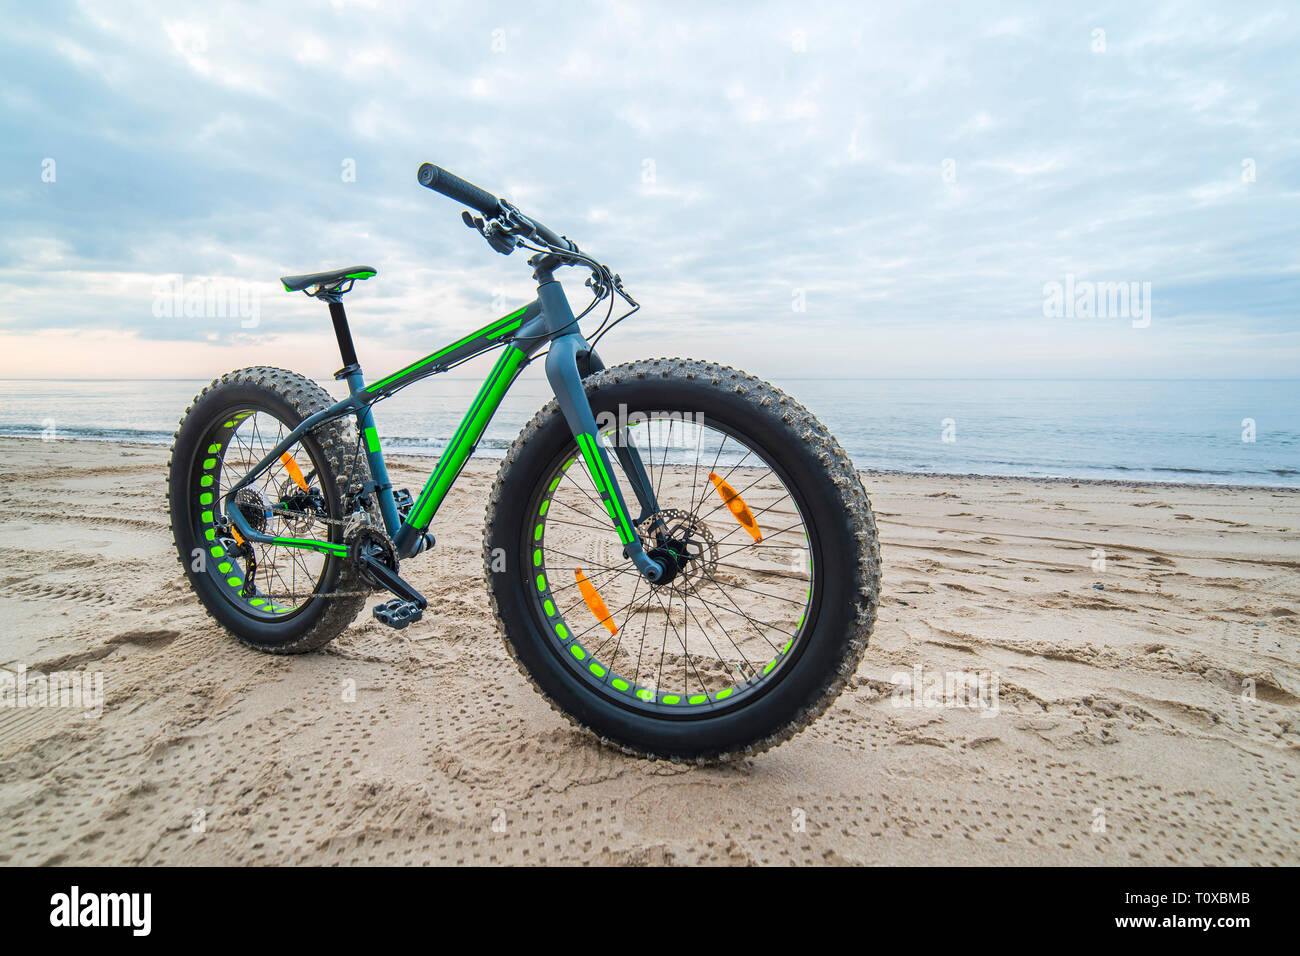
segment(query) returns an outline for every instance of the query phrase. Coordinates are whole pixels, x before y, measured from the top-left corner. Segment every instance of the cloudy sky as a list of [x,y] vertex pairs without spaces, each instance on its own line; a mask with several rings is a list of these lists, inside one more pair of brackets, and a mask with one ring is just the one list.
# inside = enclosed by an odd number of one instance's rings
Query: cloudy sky
[[[524,256],[500,257],[458,222],[459,206],[416,185],[416,166],[431,160],[515,202],[612,265],[645,308],[601,345],[608,364],[642,355],[683,354],[721,360],[772,378],[818,375],[861,377],[1295,377],[1300,357],[1300,143],[1297,70],[1300,10],[1287,4],[788,3],[215,3],[56,1],[10,7],[0,45],[0,377],[205,377],[242,364],[278,364],[325,376],[338,365],[322,304],[281,291],[276,276],[363,263],[380,269],[347,299],[364,364],[374,377],[533,297]],[[1046,284],[1150,283],[1150,319],[1044,315]],[[168,281],[243,293],[257,315],[167,316],[158,294]]]

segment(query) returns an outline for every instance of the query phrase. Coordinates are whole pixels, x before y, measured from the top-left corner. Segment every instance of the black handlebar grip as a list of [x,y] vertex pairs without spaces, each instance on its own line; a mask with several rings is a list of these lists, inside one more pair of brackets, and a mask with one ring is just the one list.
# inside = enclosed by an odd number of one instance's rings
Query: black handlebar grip
[[418,179],[420,184],[474,209],[489,217],[495,217],[499,211],[499,200],[486,191],[463,179],[431,163],[424,163],[418,169]]

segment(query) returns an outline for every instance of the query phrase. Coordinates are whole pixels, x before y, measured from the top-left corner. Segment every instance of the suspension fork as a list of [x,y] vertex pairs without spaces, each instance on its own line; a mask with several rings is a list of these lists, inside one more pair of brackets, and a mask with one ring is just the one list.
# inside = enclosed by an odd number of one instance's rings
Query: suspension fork
[[[639,524],[659,509],[652,482],[638,450],[630,439],[625,423],[620,422],[614,453],[629,480],[642,511],[633,524]],[[576,355],[580,377],[585,378],[602,370],[606,367],[595,351],[585,345]]]
[[[663,574],[663,568],[645,552],[629,514],[625,498],[610,466],[610,455],[602,439],[582,382],[584,366],[588,371],[598,371],[604,367],[577,330],[558,336],[551,341],[545,363],[545,371],[561,410],[572,431],[587,470],[618,533],[625,554],[648,580],[655,581]],[[639,520],[659,510],[652,487],[638,451],[628,438],[626,426],[616,430],[615,454],[628,477],[641,509]]]

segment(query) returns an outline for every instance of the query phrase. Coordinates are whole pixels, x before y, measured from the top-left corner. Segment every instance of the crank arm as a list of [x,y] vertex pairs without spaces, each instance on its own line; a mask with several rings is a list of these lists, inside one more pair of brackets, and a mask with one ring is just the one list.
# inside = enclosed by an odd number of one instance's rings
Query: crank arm
[[414,603],[422,610],[428,607],[428,601],[412,586],[386,565],[368,554],[362,554],[359,559],[366,572],[379,584],[399,598]]

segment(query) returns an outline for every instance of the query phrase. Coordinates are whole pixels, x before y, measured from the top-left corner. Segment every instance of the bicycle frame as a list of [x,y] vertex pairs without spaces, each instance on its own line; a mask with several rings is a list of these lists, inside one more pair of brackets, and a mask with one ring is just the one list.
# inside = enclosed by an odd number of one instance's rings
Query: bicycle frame
[[[370,479],[361,490],[376,495],[384,525],[402,558],[420,552],[424,534],[519,373],[548,342],[545,372],[590,476],[613,523],[625,552],[642,574],[652,581],[660,577],[661,566],[646,554],[628,512],[626,500],[610,466],[610,453],[601,438],[581,379],[605,367],[583,337],[559,281],[547,276],[538,286],[538,299],[372,384],[366,384],[353,347],[340,300],[329,304],[345,366],[336,376],[347,381],[350,396],[310,416],[289,432],[252,470],[229,489],[224,497],[225,511],[242,537],[251,541],[317,551],[341,558],[349,556],[346,544],[273,536],[254,530],[234,501],[238,491],[259,477],[302,436],[318,426],[353,415],[365,450]],[[398,513],[371,407],[406,386],[498,346],[505,346],[404,520]],[[625,435],[619,435],[614,452],[628,477],[641,510],[638,522],[659,508],[638,451]]]

